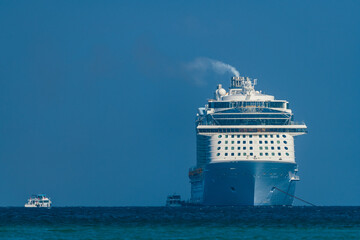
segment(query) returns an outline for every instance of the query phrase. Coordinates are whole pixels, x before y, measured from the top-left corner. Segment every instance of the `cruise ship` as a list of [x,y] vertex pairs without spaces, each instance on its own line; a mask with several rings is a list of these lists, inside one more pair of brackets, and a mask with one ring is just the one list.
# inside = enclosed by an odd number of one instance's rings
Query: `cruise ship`
[[230,87],[228,92],[219,84],[216,89],[214,99],[210,99],[205,106],[198,109],[196,125],[197,159],[196,166],[189,169],[189,175],[191,186],[191,197],[190,201],[192,204],[225,206],[234,205],[293,205],[296,182],[300,180],[298,174],[298,167],[295,161],[294,136],[307,134],[307,126],[303,123],[296,123],[288,102],[284,100],[275,100],[274,96],[264,94],[260,91],[255,91],[256,79],[238,76],[231,79]]

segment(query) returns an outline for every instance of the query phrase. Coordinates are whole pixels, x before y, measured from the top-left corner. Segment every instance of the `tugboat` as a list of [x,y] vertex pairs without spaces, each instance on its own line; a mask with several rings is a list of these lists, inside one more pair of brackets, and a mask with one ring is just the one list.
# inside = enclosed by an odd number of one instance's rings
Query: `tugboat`
[[168,195],[166,203],[166,207],[180,207],[184,205],[184,201],[181,201],[181,196],[177,194],[171,194],[173,195]]
[[52,204],[51,200],[44,194],[36,194],[38,195],[33,195],[29,198],[27,204],[26,202],[25,207],[30,208],[51,208],[51,204]]

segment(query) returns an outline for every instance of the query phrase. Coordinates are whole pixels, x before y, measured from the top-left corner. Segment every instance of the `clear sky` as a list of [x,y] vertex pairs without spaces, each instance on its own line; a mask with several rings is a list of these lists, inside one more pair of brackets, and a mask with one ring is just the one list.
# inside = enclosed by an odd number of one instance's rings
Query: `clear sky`
[[178,192],[187,200],[190,195],[190,186],[187,174],[188,168],[195,164],[195,113],[213,94],[217,82],[229,87],[230,73],[221,74],[212,71],[200,72],[189,71],[186,66],[199,57],[209,57],[232,65],[243,75],[258,78],[257,89],[281,99],[288,100],[295,114],[295,120],[304,121],[308,126],[309,134],[296,138],[296,154],[301,180],[297,186],[296,195],[319,205],[360,205],[359,97],[360,79],[360,1],[12,1],[0,0],[0,206],[21,206],[32,193],[47,193],[57,206],[74,205],[92,206],[151,205],[163,205],[168,193]]

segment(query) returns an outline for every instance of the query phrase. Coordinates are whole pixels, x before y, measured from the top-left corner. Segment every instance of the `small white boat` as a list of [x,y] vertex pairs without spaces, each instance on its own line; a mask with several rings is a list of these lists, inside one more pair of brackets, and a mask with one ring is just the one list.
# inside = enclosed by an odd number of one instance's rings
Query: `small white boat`
[[27,204],[26,202],[25,207],[34,208],[51,208],[51,206],[52,202],[51,202],[50,198],[46,197],[46,195],[44,194],[39,194],[37,195],[33,195],[29,198]]

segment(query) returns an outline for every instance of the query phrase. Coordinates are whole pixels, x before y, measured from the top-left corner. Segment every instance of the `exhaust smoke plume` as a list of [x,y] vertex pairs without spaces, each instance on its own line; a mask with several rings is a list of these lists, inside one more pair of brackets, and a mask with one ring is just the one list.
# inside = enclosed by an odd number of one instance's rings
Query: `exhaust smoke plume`
[[188,68],[194,70],[206,70],[211,69],[220,74],[223,74],[227,72],[231,72],[233,74],[237,77],[239,77],[240,76],[238,70],[237,72],[236,68],[230,65],[217,60],[215,60],[208,58],[197,58],[192,62],[188,64]]

